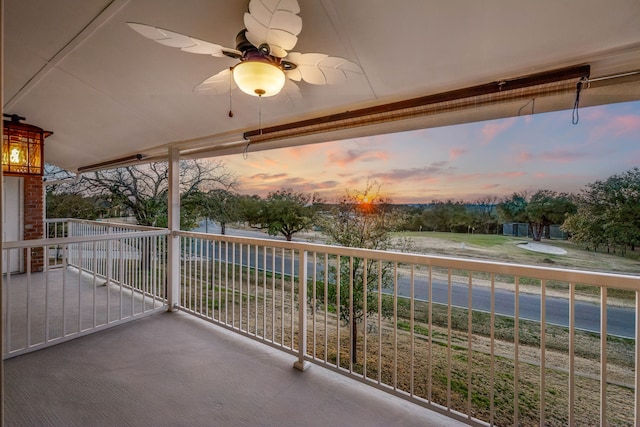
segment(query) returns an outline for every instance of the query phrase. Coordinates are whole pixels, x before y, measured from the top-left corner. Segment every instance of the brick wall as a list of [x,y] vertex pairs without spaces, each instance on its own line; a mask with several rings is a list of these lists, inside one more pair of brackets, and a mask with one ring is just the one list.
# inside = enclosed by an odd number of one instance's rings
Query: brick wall
[[[43,182],[41,176],[24,176],[24,240],[40,239],[44,238],[44,212],[43,189]],[[33,248],[31,255],[31,272],[43,271],[44,263],[44,253],[42,248]],[[27,261],[27,257],[25,253],[25,264]]]

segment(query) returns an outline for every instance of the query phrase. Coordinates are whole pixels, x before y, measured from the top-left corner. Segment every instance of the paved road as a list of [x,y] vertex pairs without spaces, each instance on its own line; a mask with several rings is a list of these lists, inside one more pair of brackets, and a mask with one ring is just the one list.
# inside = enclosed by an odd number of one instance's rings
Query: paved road
[[[635,310],[631,308],[610,306],[607,309],[607,334],[630,338],[635,338]],[[575,302],[575,325],[577,329],[595,332],[600,332],[600,308],[598,304],[580,301]],[[569,326],[569,303],[568,298],[546,296],[545,300],[546,316],[546,323],[563,326]],[[521,319],[540,321],[540,311],[541,299],[540,295],[520,293],[519,298],[519,314]],[[515,312],[515,291],[506,289],[496,289],[494,294],[496,314],[513,317]],[[490,288],[483,286],[474,286],[472,290],[472,301],[471,305],[473,310],[490,312],[491,304],[491,293]],[[451,302],[453,306],[467,308],[468,304],[468,285],[464,283],[452,283],[451,295]],[[448,301],[448,283],[444,281],[434,280],[432,285],[433,291],[433,303],[446,305]],[[429,301],[429,291],[427,282],[416,280],[414,294],[417,300]],[[259,238],[272,237],[258,231],[235,230],[228,230],[228,235]],[[409,297],[410,293],[410,278],[401,276],[398,285],[398,295]],[[282,258],[276,253],[275,268],[276,273],[282,273]],[[284,274],[291,274],[291,259],[286,259],[284,265]],[[271,270],[273,263],[271,253],[267,253],[266,269]],[[255,254],[252,250],[249,262],[251,267],[255,267]],[[258,269],[264,269],[262,254],[258,258]],[[246,246],[242,255],[242,264],[247,265]],[[208,232],[219,232],[219,228],[213,227],[210,223]],[[240,250],[236,252],[236,262],[240,262]],[[194,231],[204,232],[206,227],[202,226]],[[297,271],[297,260],[292,268]],[[309,268],[314,268],[310,263]]]

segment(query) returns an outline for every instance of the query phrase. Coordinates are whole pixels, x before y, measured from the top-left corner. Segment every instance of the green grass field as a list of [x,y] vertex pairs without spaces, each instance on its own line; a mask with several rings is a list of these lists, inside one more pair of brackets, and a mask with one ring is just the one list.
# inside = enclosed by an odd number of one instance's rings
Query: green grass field
[[624,257],[616,254],[588,251],[569,241],[543,239],[541,243],[565,249],[567,253],[563,255],[540,253],[527,250],[517,245],[532,241],[527,238],[496,235],[436,232],[403,232],[394,234],[394,238],[409,238],[412,243],[412,251],[419,253],[443,255],[508,262],[531,265],[543,265],[549,267],[561,267],[593,271],[640,274],[640,251],[628,252]]

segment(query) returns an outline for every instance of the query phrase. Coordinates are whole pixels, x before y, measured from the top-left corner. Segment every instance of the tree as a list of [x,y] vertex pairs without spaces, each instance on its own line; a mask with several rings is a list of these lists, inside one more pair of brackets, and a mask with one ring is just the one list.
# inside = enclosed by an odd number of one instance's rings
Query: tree
[[470,212],[472,227],[480,232],[484,234],[496,233],[498,228],[498,220],[496,212],[496,207],[498,200],[496,196],[489,196],[478,199],[474,202],[472,211]]
[[80,194],[74,193],[59,193],[59,194],[47,192],[46,197],[46,218],[73,218],[93,220],[98,218],[102,215],[106,214],[108,209],[105,207],[102,199],[93,197],[85,197]]
[[529,197],[526,193],[514,193],[511,198],[503,201],[497,206],[498,211],[505,221],[524,222],[528,223],[534,241],[541,241],[546,228],[555,224],[559,225],[563,223],[568,215],[575,213],[577,209],[572,197],[565,193],[559,193],[549,190],[539,190]]
[[634,168],[619,175],[614,175],[603,181],[597,181],[587,185],[578,198],[578,208],[576,213],[570,216],[563,225],[563,229],[571,234],[572,240],[590,246],[596,251],[600,245],[607,245],[607,250],[620,248],[623,254],[626,247],[630,247],[633,251],[640,243],[640,169]]
[[[168,162],[157,162],[144,165],[123,167],[115,169],[95,172],[90,175],[83,176],[80,184],[86,194],[101,196],[109,200],[113,206],[121,205],[132,214],[140,225],[162,227],[168,227]],[[236,179],[233,173],[227,170],[223,162],[219,161],[193,160],[182,160],[179,167],[180,181],[181,205],[185,207],[181,212],[181,228],[186,229],[192,228],[197,224],[198,212],[194,203],[189,203],[189,199],[194,196],[200,191],[220,187],[227,189],[231,188],[236,184]]]
[[199,213],[202,217],[220,224],[222,236],[226,233],[226,225],[241,219],[239,207],[239,197],[236,193],[224,188],[218,188],[204,192],[196,192],[190,199],[188,203],[194,204]]
[[434,201],[423,213],[425,223],[427,228],[435,231],[452,232],[466,232],[470,223],[470,218],[465,205],[461,202],[454,202],[450,200],[446,202]]
[[[390,232],[402,223],[403,217],[390,209],[387,201],[379,197],[377,189],[370,186],[364,191],[347,191],[330,212],[324,216],[320,222],[322,231],[328,238],[328,243],[349,247],[380,250],[399,249],[392,244]],[[392,287],[393,280],[393,267],[391,263],[382,263],[368,262],[362,258],[341,257],[339,265],[335,262],[325,274],[328,274],[327,286],[328,304],[339,313],[340,319],[347,323],[351,322],[352,362],[357,363],[357,344],[359,323],[363,321],[365,316],[364,299],[367,299],[367,315],[377,312],[378,302],[378,283],[384,288]],[[389,299],[383,298],[381,316],[388,316],[394,311]],[[319,280],[316,285],[316,289],[319,294],[324,293],[324,280]],[[350,292],[354,298],[350,302]],[[339,296],[337,283],[339,278]]]
[[46,218],[76,218],[93,220],[107,213],[108,207],[103,198],[85,196],[77,184],[75,177],[69,172],[53,165],[45,164],[45,183],[50,182],[45,186],[46,194]]
[[269,235],[276,235],[281,234],[290,242],[294,234],[310,227],[315,219],[314,195],[296,192],[291,189],[282,189],[268,194],[264,200],[253,198],[245,199],[243,205],[243,217],[252,227],[267,230]]

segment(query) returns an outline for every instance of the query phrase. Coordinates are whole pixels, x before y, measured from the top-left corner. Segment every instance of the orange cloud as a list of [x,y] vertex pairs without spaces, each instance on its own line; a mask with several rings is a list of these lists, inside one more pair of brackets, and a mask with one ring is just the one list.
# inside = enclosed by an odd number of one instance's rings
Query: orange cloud
[[626,134],[632,133],[636,134],[640,133],[640,115],[625,115],[616,117],[612,121],[612,127],[614,127],[614,132],[616,136],[620,136]]
[[626,114],[628,115],[623,115],[600,119],[602,124],[594,128],[591,133],[591,137],[598,139],[605,138],[609,139],[613,136],[618,137],[626,135],[637,135],[640,131],[640,115]]
[[468,150],[461,148],[453,148],[449,150],[449,158],[450,160],[454,160],[464,153],[468,152]]
[[561,149],[550,151],[542,153],[540,156],[543,160],[556,162],[565,164],[570,163],[583,158],[588,157],[588,154],[583,152],[565,150]]
[[251,176],[248,177],[248,179],[266,181],[281,180],[287,177],[287,174],[283,173],[273,174],[259,173],[261,174],[255,174]]
[[482,143],[486,144],[492,141],[497,136],[511,127],[515,123],[517,118],[511,118],[509,119],[505,119],[492,121],[484,125],[481,130],[482,136]]
[[298,159],[315,154],[315,153],[324,148],[321,144],[314,144],[310,145],[306,145],[288,148],[286,154],[293,158]]
[[526,151],[523,151],[519,153],[516,159],[516,163],[524,163],[529,161],[533,159],[534,157],[531,153]]
[[335,165],[340,167],[344,167],[359,162],[369,162],[377,160],[388,160],[389,154],[383,151],[374,151],[350,149],[352,150],[331,151],[327,155],[327,160],[330,165]]

